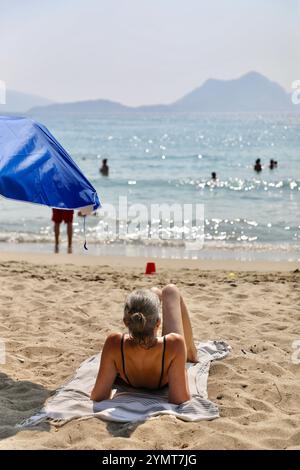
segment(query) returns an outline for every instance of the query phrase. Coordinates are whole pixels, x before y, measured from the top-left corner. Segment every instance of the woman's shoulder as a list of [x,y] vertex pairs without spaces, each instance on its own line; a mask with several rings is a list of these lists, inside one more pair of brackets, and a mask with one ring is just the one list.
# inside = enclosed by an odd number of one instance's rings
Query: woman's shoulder
[[121,332],[112,332],[107,335],[107,339],[111,339],[118,338],[120,339],[123,335]]
[[176,353],[185,352],[185,341],[183,336],[179,334],[175,333],[170,333],[166,335],[165,334],[166,341],[168,345],[168,349],[170,349]]
[[118,332],[111,332],[106,338],[105,343],[106,347],[114,348],[117,345],[119,345],[122,337],[122,333]]

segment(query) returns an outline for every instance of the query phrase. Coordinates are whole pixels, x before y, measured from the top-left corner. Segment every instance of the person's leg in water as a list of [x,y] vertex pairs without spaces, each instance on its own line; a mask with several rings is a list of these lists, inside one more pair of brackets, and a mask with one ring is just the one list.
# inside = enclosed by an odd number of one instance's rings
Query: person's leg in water
[[73,226],[72,222],[68,222],[67,224],[67,228],[68,244],[68,253],[71,254],[72,252],[72,240],[73,230]]
[[55,241],[55,253],[58,253],[59,251],[59,243],[60,227],[60,223],[56,222],[54,224]]
[[184,337],[187,351],[187,362],[198,362],[197,355],[197,351],[194,343],[191,323],[189,313],[186,304],[177,287],[173,284],[169,284],[161,290],[155,287],[151,290],[157,294],[162,302],[162,313],[163,317],[162,326],[162,335],[165,335],[169,333],[178,333]]

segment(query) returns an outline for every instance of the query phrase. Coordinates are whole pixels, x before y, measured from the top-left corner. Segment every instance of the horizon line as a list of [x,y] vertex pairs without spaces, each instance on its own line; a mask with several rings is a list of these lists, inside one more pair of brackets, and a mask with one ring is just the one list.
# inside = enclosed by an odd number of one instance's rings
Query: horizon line
[[15,89],[7,88],[5,92],[14,92],[33,96],[37,98],[48,100],[50,102],[47,106],[65,104],[78,103],[92,101],[106,101],[118,104],[127,107],[134,108],[153,106],[168,106],[175,103],[175,102],[204,85],[208,80],[214,80],[223,82],[227,82],[231,81],[238,80],[250,74],[256,74],[270,81],[279,85],[288,95],[291,91],[287,90],[283,85],[276,81],[255,70],[250,70],[235,78],[226,79],[210,77],[205,79],[198,85],[194,88],[189,91],[184,92],[184,94],[172,101],[167,103],[162,102],[158,102],[150,104],[143,104],[135,105],[127,104],[123,102],[114,100],[113,98],[91,98],[75,99],[64,101],[56,101],[43,95],[25,91]]

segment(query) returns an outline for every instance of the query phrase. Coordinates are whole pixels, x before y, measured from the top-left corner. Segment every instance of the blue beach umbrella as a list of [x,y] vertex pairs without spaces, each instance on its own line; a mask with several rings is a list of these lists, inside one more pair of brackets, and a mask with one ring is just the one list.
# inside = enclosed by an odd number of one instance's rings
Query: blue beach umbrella
[[80,209],[95,210],[101,205],[96,191],[72,159],[46,127],[30,119],[21,117],[0,116],[0,195],[10,199],[38,204],[60,209]]

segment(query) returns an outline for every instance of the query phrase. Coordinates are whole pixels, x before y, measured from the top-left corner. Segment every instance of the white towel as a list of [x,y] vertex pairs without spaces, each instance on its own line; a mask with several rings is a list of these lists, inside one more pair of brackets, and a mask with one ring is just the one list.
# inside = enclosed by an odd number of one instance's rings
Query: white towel
[[112,399],[99,402],[92,402],[89,397],[97,375],[100,359],[100,354],[91,357],[83,362],[77,370],[74,378],[57,390],[56,394],[48,400],[44,408],[37,414],[27,420],[18,427],[32,426],[46,419],[54,421],[66,422],[76,418],[98,417],[106,421],[125,422],[133,422],[142,421],[161,414],[169,414],[185,421],[211,420],[219,417],[219,411],[217,405],[207,399],[207,380],[211,361],[227,357],[231,347],[222,341],[208,341],[204,343],[199,343],[197,347],[199,363],[186,363],[189,386],[192,398],[188,401],[179,405],[170,404],[167,400],[168,391],[167,387],[157,391],[141,390],[134,389],[128,386],[118,385],[114,386]]

